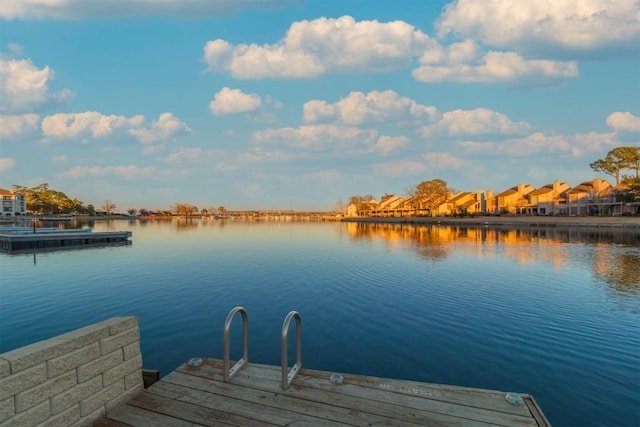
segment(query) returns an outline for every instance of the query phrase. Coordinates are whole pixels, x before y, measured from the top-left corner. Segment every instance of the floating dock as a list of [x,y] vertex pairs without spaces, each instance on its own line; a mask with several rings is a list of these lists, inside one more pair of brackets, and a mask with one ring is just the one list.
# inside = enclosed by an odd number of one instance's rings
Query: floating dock
[[80,246],[101,244],[124,243],[129,243],[129,238],[133,236],[131,231],[97,232],[93,233],[91,229],[69,229],[65,230],[54,227],[42,227],[38,228],[26,227],[0,227],[0,250],[6,252],[35,249],[45,249]]
[[[545,427],[550,425],[532,396],[526,394],[512,393],[357,375],[303,369],[300,346],[300,319],[297,312],[290,312],[283,325],[281,367],[249,363],[247,352],[247,317],[243,307],[236,307],[227,318],[224,335],[224,359],[191,359],[166,376],[124,403],[107,410],[107,414],[92,425],[99,427],[145,426],[154,425],[177,426],[375,426],[518,426]],[[233,316],[239,312],[243,314],[243,357],[230,368],[228,331]],[[296,319],[297,339],[296,363],[289,369],[287,361],[287,332],[292,319]]]

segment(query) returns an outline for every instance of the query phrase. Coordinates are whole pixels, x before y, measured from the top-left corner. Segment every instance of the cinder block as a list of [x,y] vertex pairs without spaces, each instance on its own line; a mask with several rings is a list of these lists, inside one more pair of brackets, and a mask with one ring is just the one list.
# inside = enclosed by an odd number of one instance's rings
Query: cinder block
[[137,317],[126,317],[120,318],[119,317],[120,321],[114,324],[109,327],[109,335],[113,336],[117,335],[129,329],[136,328],[138,327],[138,321]]
[[90,379],[119,364],[123,361],[122,349],[118,349],[111,353],[94,360],[83,365],[78,366],[77,370],[78,376],[78,383],[81,383]]
[[19,427],[32,427],[44,422],[50,417],[50,408],[48,400],[38,405],[33,407],[26,411],[17,414],[5,423],[1,424],[4,426]]
[[47,361],[48,378],[52,378],[77,367],[94,359],[100,358],[100,346],[98,341],[86,347],[81,348]]
[[124,318],[115,318],[81,328],[47,340],[42,341],[1,354],[0,357],[9,361],[11,366],[11,372],[15,373],[64,354],[86,346],[101,339],[109,336],[109,330],[110,326],[117,324]]
[[46,363],[42,363],[15,374],[11,375],[0,380],[0,401],[44,382],[47,380],[46,371]]
[[114,401],[114,399],[125,391],[124,386],[124,379],[123,379],[103,389],[97,393],[81,401],[80,404],[81,416],[86,416],[90,414],[106,404],[106,403]]
[[141,376],[142,360],[142,356],[137,356],[124,362],[115,367],[108,370],[103,373],[103,386],[106,387],[115,382],[125,377],[129,374],[138,371]]
[[78,405],[80,401],[89,397],[100,391],[102,388],[102,379],[101,374],[91,379],[82,383],[78,384],[74,387],[61,393],[51,397],[50,401],[51,403],[51,414],[57,414],[74,405]]
[[0,379],[9,376],[11,372],[10,363],[7,359],[0,358]]
[[137,341],[133,343],[123,347],[123,352],[124,360],[126,360],[131,359],[131,358],[141,354],[140,345],[140,343],[141,342]]
[[80,408],[78,403],[70,408],[59,414],[50,418],[44,423],[38,426],[41,427],[66,427],[71,425],[76,422],[80,419]]
[[15,401],[13,395],[7,399],[0,401],[0,424],[6,420],[11,417],[15,414]]
[[86,416],[82,416],[79,421],[71,425],[71,427],[92,427],[93,423],[104,416],[106,412],[103,404],[97,409],[93,412]]
[[140,333],[138,328],[133,328],[135,329],[130,329],[117,335],[106,338],[100,340],[101,352],[102,356],[108,354],[120,348],[120,349],[127,345],[135,342],[139,342],[140,338]]
[[114,408],[128,401],[144,389],[141,385],[140,387],[134,388],[126,391],[118,396],[110,402],[105,403],[106,412],[108,413]]
[[125,383],[125,389],[129,390],[131,388],[135,387],[139,385],[142,387],[143,385],[143,380],[142,373],[141,369],[136,369],[135,371],[129,374],[124,377]]
[[42,341],[23,347],[4,353],[0,356],[9,362],[11,367],[11,373],[14,374],[46,361],[51,358],[56,357],[68,352],[72,350],[72,342],[61,340],[57,338]]
[[75,370],[74,370],[46,381],[38,385],[15,395],[16,412],[19,413],[62,392],[71,388],[77,384],[77,375]]

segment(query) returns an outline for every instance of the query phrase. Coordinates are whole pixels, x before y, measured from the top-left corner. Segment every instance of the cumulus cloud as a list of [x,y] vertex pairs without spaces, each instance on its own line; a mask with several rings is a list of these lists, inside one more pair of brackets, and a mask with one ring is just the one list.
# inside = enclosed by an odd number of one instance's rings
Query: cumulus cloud
[[210,72],[228,72],[236,78],[247,79],[257,79],[279,77],[292,77],[299,78],[312,77],[331,72],[353,73],[358,72],[386,72],[406,67],[411,64],[412,58],[422,52],[428,46],[436,43],[425,34],[406,22],[398,21],[384,23],[376,21],[356,21],[352,16],[343,16],[339,18],[320,18],[310,21],[299,21],[292,24],[283,39],[272,45],[243,44],[233,45],[224,40],[218,39],[206,43],[203,57]]
[[456,0],[445,7],[436,27],[440,38],[450,34],[482,41],[483,44],[526,52],[543,53],[561,52],[565,55],[574,56],[579,52],[588,53],[609,53],[618,50],[637,53],[638,39],[640,32],[638,0],[536,0]]
[[483,142],[465,141],[459,143],[465,154],[474,154],[484,156],[506,155],[519,157],[545,153],[557,155],[566,155],[572,157],[579,157],[587,153],[597,153],[606,152],[618,144],[615,133],[601,133],[593,132],[569,135],[548,134],[536,132],[528,136],[500,141]]
[[508,83],[512,85],[520,85],[531,86],[555,84],[563,80],[576,77],[578,73],[578,67],[575,61],[528,60],[514,52],[499,52],[493,51],[478,55],[472,55],[478,52],[458,52],[461,57],[452,57],[450,52],[446,54],[437,52],[424,55],[421,59],[422,64],[412,72],[414,78],[418,81],[429,83],[447,82],[466,83]]
[[0,56],[0,93],[2,97],[0,104],[0,112],[9,113],[31,112],[49,105],[65,102],[74,96],[73,92],[67,89],[57,92],[51,92],[48,87],[48,82],[54,78],[54,71],[47,66],[40,68],[36,67],[30,59],[7,59]]
[[333,104],[320,100],[311,100],[303,105],[303,119],[307,122],[318,122],[330,120],[338,120],[343,123],[351,125],[359,125],[364,123],[377,122],[389,123],[394,122],[404,122],[417,120],[426,121],[433,121],[439,113],[435,107],[421,105],[409,98],[400,96],[392,90],[372,91],[366,94],[361,92],[351,92],[348,96]]
[[303,126],[296,128],[291,127],[275,129],[267,129],[253,133],[253,140],[255,144],[260,145],[265,143],[276,144],[280,144],[291,147],[312,150],[321,150],[331,147],[336,148],[335,145],[340,144],[337,148],[341,149],[354,144],[370,144],[374,142],[378,134],[376,130],[365,130],[353,127],[322,124],[323,125]]
[[625,132],[640,132],[640,117],[636,116],[629,112],[614,112],[607,117],[606,122],[609,127],[616,131]]
[[46,141],[66,139],[86,141],[90,138],[95,139],[105,138],[112,135],[126,133],[136,138],[142,143],[147,145],[145,153],[155,152],[159,147],[150,147],[150,145],[159,141],[166,141],[180,134],[192,131],[189,127],[171,113],[161,113],[157,120],[147,123],[143,115],[137,115],[130,117],[118,115],[107,115],[94,111],[78,113],[60,113],[45,117],[41,125],[42,133]]
[[167,112],[161,114],[157,120],[154,120],[149,126],[136,127],[129,129],[128,133],[136,137],[141,142],[144,144],[150,144],[159,141],[168,140],[178,135],[191,132],[191,129],[183,122],[171,113]]
[[115,131],[121,129],[127,129],[144,126],[144,116],[140,115],[133,116],[129,118],[124,116],[116,115],[107,115],[94,111],[88,111],[80,113],[60,113],[48,116],[43,119],[41,126],[44,137],[50,139],[77,139],[89,137],[100,138],[110,135]]
[[39,122],[39,116],[36,114],[24,114],[20,115],[0,115],[0,140],[10,140],[24,135],[29,134],[37,129]]
[[219,92],[214,95],[214,99],[210,102],[209,107],[213,115],[223,115],[243,113],[254,111],[261,107],[261,97],[256,94],[247,94],[238,89],[231,89],[227,87],[223,87]]
[[113,0],[21,0],[19,1],[6,1],[0,2],[0,17],[6,19],[22,19],[26,20],[39,19],[53,19],[70,20],[115,18],[131,16],[146,16],[151,15],[189,17],[224,15],[247,9],[279,7],[288,4],[289,0],[129,0],[125,2],[118,2],[115,8]]
[[14,167],[16,163],[14,159],[10,158],[0,158],[0,172],[5,172],[9,171]]
[[429,169],[459,169],[465,166],[465,161],[462,159],[454,156],[449,153],[443,152],[434,152],[430,153],[427,153],[422,156],[426,163]]
[[407,146],[409,141],[408,137],[402,136],[396,136],[396,137],[384,135],[379,137],[375,144],[372,146],[371,151],[373,152],[377,152],[383,155],[386,155],[399,149]]
[[531,128],[529,124],[523,121],[517,122],[513,122],[506,115],[487,109],[479,108],[471,110],[457,110],[443,113],[441,119],[433,125],[425,126],[418,130],[419,134],[427,138],[440,134],[452,136],[479,135],[517,134],[529,132]]
[[113,166],[75,167],[67,171],[61,173],[57,176],[75,178],[115,176],[124,179],[129,180],[147,177],[153,177],[156,173],[156,169],[153,167],[140,167],[133,165],[129,165],[127,166]]

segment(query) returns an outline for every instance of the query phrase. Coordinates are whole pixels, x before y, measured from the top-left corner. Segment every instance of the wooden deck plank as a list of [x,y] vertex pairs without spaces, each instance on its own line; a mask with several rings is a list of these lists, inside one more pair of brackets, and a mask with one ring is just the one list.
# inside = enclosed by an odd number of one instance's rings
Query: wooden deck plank
[[[173,396],[168,397],[146,391],[139,394],[127,402],[128,405],[151,411],[158,412],[196,424],[212,427],[227,427],[232,426],[257,424],[255,420],[248,418],[235,416],[225,411],[221,411],[213,408],[178,399]],[[273,426],[274,424],[262,423],[259,425],[269,426]]]
[[379,425],[402,426],[432,426],[483,427],[498,426],[549,427],[550,425],[532,396],[521,394],[525,404],[513,404],[506,401],[504,392],[348,374],[342,374],[344,381],[339,386],[328,381],[332,372],[302,369],[287,390],[281,390],[281,367],[251,363],[245,367],[228,383],[223,381],[223,360],[205,359],[200,367],[190,367],[184,364],[168,375],[124,404],[109,411],[107,416],[95,423],[95,427],[156,426],[275,426],[364,426]]
[[[163,379],[163,383],[169,384],[225,396],[261,404],[280,410],[285,407],[287,411],[301,415],[311,415],[320,420],[329,422],[339,425],[366,426],[371,425],[390,425],[398,421],[397,417],[389,413],[382,415],[367,410],[355,404],[345,407],[334,402],[311,400],[306,396],[301,396],[294,393],[285,392],[275,387],[268,389],[258,388],[241,384],[234,379],[232,384],[217,381],[195,376],[174,372]],[[409,416],[402,414],[404,424],[408,427],[424,425],[423,423],[417,423]]]
[[[504,392],[455,386],[425,383],[412,381],[383,378],[349,374],[342,374],[346,383],[381,390],[385,392],[392,392],[427,398],[433,400],[456,404],[529,417],[532,417],[529,409],[524,405],[515,405],[506,401]],[[208,359],[201,369],[210,374],[209,378],[222,380],[222,361],[215,359]],[[304,376],[312,377],[322,380],[326,380],[332,372],[312,370],[303,368]],[[251,364],[248,366],[258,366],[275,371],[276,375],[280,376],[280,368],[268,365]],[[186,372],[192,369],[183,364],[175,371]],[[320,381],[323,385],[327,381]],[[269,373],[269,379],[273,374]],[[214,368],[209,371],[209,367]],[[216,372],[217,368],[221,371]]]
[[[323,413],[319,412],[317,417],[307,413],[290,402],[286,405],[282,404],[273,406],[265,405],[264,401],[269,397],[263,392],[263,401],[258,398],[255,402],[250,399],[251,389],[234,386],[217,394],[209,391],[209,386],[214,389],[217,385],[214,381],[206,385],[203,389],[195,388],[188,381],[186,386],[167,382],[164,378],[147,391],[151,393],[169,397],[173,399],[214,409],[247,421],[237,423],[240,425],[250,425],[257,423],[270,423],[270,425],[290,425],[294,422],[300,423],[304,422],[310,425],[343,426],[344,424],[321,418]],[[242,389],[240,395],[235,397],[229,395],[224,392],[238,388]]]
[[[514,415],[439,401],[417,396],[393,393],[383,390],[360,387],[345,383],[337,387],[328,381],[328,372],[322,380],[306,377],[303,369],[298,375],[289,390],[283,392],[279,386],[280,371],[269,366],[252,364],[248,366],[232,380],[233,384],[256,388],[266,391],[278,393],[350,409],[368,412],[382,416],[394,416],[407,422],[418,422],[417,417],[423,422],[438,423],[445,425],[476,425],[480,424],[510,426],[514,425],[535,426],[535,421],[529,416]],[[213,376],[215,382],[222,375],[219,370],[204,365],[200,370],[175,371],[179,372],[191,372],[192,375],[207,378]]]
[[[535,421],[525,406],[527,416],[517,415],[479,408],[474,405],[468,406],[435,400],[423,396],[403,393],[395,393],[375,387],[362,387],[345,382],[337,387],[328,381],[329,373],[324,371],[321,379],[306,375],[307,370],[301,370],[289,390],[283,392],[279,387],[281,374],[279,368],[266,365],[250,364],[239,373],[232,382],[236,384],[307,399],[342,407],[367,411],[383,416],[395,416],[406,422],[417,422],[416,416],[423,422],[438,423],[445,425],[476,425],[480,424],[508,426],[520,425],[525,426],[536,426]],[[222,372],[216,360],[209,360],[197,369],[179,367],[177,371],[221,382]],[[402,385],[402,381],[398,380],[396,386]],[[376,379],[369,377],[370,383]]]
[[150,426],[177,427],[190,427],[199,426],[200,424],[193,423],[188,421],[182,420],[156,412],[125,404],[116,407],[108,412],[105,418],[135,426],[145,427]]

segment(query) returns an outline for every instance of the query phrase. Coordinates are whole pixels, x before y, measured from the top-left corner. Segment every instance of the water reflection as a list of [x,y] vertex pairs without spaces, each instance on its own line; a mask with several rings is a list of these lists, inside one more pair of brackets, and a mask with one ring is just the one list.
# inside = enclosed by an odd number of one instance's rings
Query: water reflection
[[[521,265],[540,263],[548,265],[555,269],[565,268],[576,261],[591,269],[595,277],[621,292],[640,292],[640,232],[634,229],[595,229],[586,228],[510,229],[483,227],[477,228],[431,225],[355,223],[345,223],[349,237],[354,241],[382,241],[387,248],[401,247],[410,247],[422,259],[433,261],[443,261],[452,253],[462,253],[475,256],[479,260],[492,259],[498,254],[513,260]],[[590,245],[592,250],[586,252],[585,259],[576,259],[571,244]],[[613,250],[617,246],[624,246],[626,250]],[[630,250],[629,246],[639,249],[635,252]]]

